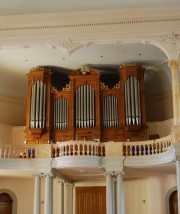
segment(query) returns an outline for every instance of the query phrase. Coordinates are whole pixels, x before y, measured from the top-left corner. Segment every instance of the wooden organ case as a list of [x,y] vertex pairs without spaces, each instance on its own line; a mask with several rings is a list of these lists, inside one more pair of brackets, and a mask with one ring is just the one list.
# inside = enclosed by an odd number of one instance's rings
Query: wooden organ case
[[145,112],[144,89],[144,70],[141,66],[133,65],[121,65],[118,73],[119,83],[112,87],[111,88],[100,80],[101,75],[96,69],[85,67],[71,72],[68,77],[70,82],[65,87],[58,91],[52,84],[51,79],[51,71],[44,68],[39,68],[31,70],[28,76],[27,112],[26,117],[26,121],[25,138],[28,143],[53,143],[71,140],[80,140],[91,141],[97,139],[102,142],[113,141],[138,141],[147,139],[147,129]]

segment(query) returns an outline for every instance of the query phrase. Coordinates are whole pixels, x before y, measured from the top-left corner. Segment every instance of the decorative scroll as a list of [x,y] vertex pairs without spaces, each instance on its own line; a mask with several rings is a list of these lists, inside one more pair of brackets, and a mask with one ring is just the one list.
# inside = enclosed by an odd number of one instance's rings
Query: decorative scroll
[[100,88],[101,90],[108,89],[109,89],[109,87],[103,83],[101,81],[100,83]]
[[125,94],[124,93],[125,102],[125,121],[127,126],[132,125],[141,125],[141,107],[140,96],[140,92],[139,83],[135,76],[131,76],[133,75],[129,76],[127,80],[125,82],[125,86],[124,84],[125,90],[124,88]]
[[118,101],[116,96],[108,95],[110,96],[106,96],[103,100],[103,126],[106,127],[118,127]]
[[76,89],[75,98],[75,103],[76,111],[75,120],[76,128],[84,128],[95,127],[95,91],[93,87],[89,85],[84,85],[86,84],[82,85]]
[[45,124],[46,110],[46,84],[44,83],[40,80],[36,80],[32,86],[31,91],[31,103],[30,120],[30,128],[45,128]]
[[54,112],[53,117],[54,115],[54,122],[53,120],[54,126],[54,128],[57,129],[67,129],[68,127],[68,100],[65,98],[61,97],[55,100],[54,101]]

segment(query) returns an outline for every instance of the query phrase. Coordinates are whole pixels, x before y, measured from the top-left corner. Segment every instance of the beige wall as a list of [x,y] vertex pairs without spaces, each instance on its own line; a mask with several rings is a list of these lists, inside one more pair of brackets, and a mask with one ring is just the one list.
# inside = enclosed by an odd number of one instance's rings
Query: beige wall
[[170,90],[168,91],[151,94],[146,94],[145,100],[146,112],[146,117],[147,121],[159,121],[166,120],[172,118],[173,118],[173,114],[172,97],[172,91]]
[[34,177],[25,179],[21,178],[7,178],[1,177],[0,180],[0,189],[7,189],[14,193],[17,199],[17,214],[32,214],[33,212],[33,199],[34,193],[33,194],[34,189],[33,178]]
[[[161,176],[145,178],[137,179],[133,179],[125,180],[124,184],[125,200],[125,214],[153,214],[151,213],[166,214],[166,196],[168,192],[172,187],[176,186],[176,175],[161,175]],[[19,178],[0,178],[0,189],[7,189],[11,191],[16,195],[18,204],[18,210],[17,214],[33,214],[34,178],[31,178],[25,178],[27,179]],[[59,202],[60,198],[59,195],[59,186],[58,179],[54,179],[54,196],[53,194],[54,202],[54,214],[58,214],[59,208]],[[100,186],[105,185],[105,182],[84,182],[76,183],[75,186]],[[43,214],[44,208],[44,178],[42,178],[41,183],[41,214]],[[69,206],[72,203],[70,195],[68,200]],[[72,214],[71,212],[66,214]]]
[[168,192],[172,187],[176,186],[176,176],[174,175],[160,175],[162,176],[138,179],[128,180],[125,183],[125,213],[128,214],[153,214],[151,213],[165,214],[166,212],[166,196]]
[[8,96],[4,94],[0,94],[0,123],[17,126],[21,125],[25,125],[26,105],[26,101],[25,98],[16,97]]

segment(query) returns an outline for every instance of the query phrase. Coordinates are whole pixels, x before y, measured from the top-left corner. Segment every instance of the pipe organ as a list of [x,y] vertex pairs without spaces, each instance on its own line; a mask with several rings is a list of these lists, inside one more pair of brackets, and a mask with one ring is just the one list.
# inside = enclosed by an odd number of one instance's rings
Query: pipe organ
[[68,76],[69,82],[66,86],[60,89],[56,89],[52,82],[52,72],[44,68],[40,68],[32,69],[28,75],[27,111],[26,118],[25,140],[29,143],[54,143],[69,140],[91,140],[98,139],[103,142],[108,141],[126,141],[147,140],[147,129],[145,113],[144,94],[144,70],[141,66],[133,65],[122,65],[118,72],[119,83],[110,88],[108,84],[101,81],[101,73],[94,69],[85,67],[71,72]]

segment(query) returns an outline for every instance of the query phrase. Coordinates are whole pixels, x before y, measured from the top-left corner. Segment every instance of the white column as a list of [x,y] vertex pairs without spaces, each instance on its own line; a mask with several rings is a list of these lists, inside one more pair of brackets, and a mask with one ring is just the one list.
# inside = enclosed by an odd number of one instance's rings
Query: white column
[[64,214],[64,186],[63,181],[59,181],[59,214]]
[[117,198],[116,195],[116,179],[115,174],[112,174],[112,213],[115,214],[117,213],[116,204],[117,203],[116,198]]
[[69,183],[65,183],[64,186],[64,214],[72,214],[73,212],[73,184]]
[[174,122],[174,126],[179,126],[180,124],[180,113],[179,98],[180,100],[179,93],[179,80],[178,75],[179,61],[175,60],[172,60],[168,62],[168,66],[170,67],[172,75],[172,87],[173,103],[173,110]]
[[180,162],[178,159],[176,162],[176,169],[177,183],[177,187],[178,201],[178,206],[179,210],[178,208],[178,214],[180,214]]
[[112,213],[113,211],[113,202],[112,187],[112,178],[111,173],[107,172],[109,173],[106,173],[106,213],[109,214],[114,214]]
[[48,174],[47,176],[46,174],[45,181],[45,199],[44,210],[44,214],[53,214],[53,180],[52,176]]
[[77,213],[76,212],[76,188],[77,187],[73,186],[73,214]]
[[34,179],[35,178],[34,194],[34,212],[32,213],[36,214],[40,214],[41,200],[41,179],[39,175],[35,175]]
[[116,202],[117,206],[117,214],[124,214],[124,195],[123,180],[123,176],[121,172],[118,172],[117,177],[117,204]]

